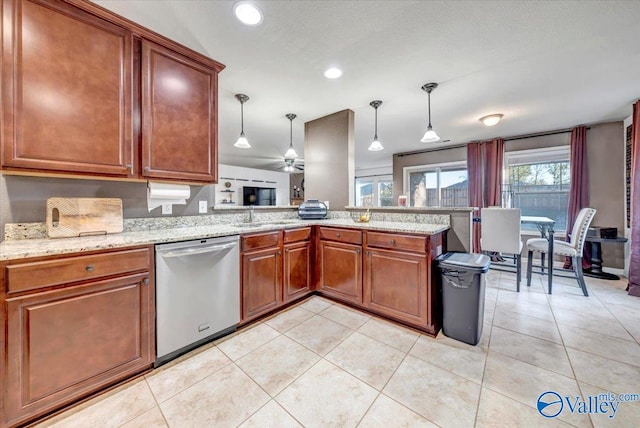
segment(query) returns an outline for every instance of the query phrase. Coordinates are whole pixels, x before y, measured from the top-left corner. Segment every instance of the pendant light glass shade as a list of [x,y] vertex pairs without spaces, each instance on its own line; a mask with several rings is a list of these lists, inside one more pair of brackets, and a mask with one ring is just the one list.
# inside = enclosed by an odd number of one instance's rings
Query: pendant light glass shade
[[436,142],[440,140],[440,138],[437,134],[433,129],[431,123],[430,95],[432,91],[438,87],[438,83],[427,83],[420,88],[428,93],[428,118],[429,120],[426,132],[425,133],[421,140],[421,142],[425,143]]
[[377,131],[377,111],[378,107],[382,104],[382,101],[378,100],[377,100],[370,102],[370,106],[372,106],[375,110],[375,126],[374,137],[372,142],[368,148],[369,151],[380,151],[384,149],[383,145],[381,143],[378,138]]
[[384,149],[383,145],[376,139],[370,144],[370,145],[368,148],[369,151],[380,151]]
[[235,97],[240,102],[241,106],[241,131],[240,136],[234,144],[235,147],[240,148],[246,149],[251,148],[250,144],[245,136],[243,128],[243,106],[245,102],[249,100],[249,97],[243,94],[236,94]]
[[440,138],[437,134],[432,128],[431,125],[429,125],[426,132],[425,133],[421,140],[422,143],[436,142],[440,140]]
[[241,133],[240,137],[238,139],[234,144],[235,147],[240,148],[251,148],[251,146],[245,136],[244,133]]
[[[297,117],[295,114],[289,114],[285,115],[290,121],[290,143],[288,148],[284,156],[285,160],[290,159],[294,159],[298,157],[293,145],[292,132],[292,124],[293,120]],[[293,167],[291,167],[291,170],[293,170]]]

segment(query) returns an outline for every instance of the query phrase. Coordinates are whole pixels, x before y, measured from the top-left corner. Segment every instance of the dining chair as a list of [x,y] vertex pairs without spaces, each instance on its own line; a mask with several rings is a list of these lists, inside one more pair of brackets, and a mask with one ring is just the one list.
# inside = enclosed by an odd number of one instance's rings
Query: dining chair
[[[588,229],[597,211],[592,208],[582,208],[578,214],[574,223],[570,237],[570,242],[553,240],[553,254],[548,257],[556,255],[572,257],[574,269],[573,272],[577,281],[583,292],[584,296],[588,297],[588,293],[583,275],[582,266],[582,255]],[[548,253],[548,243],[547,239],[541,238],[534,238],[527,241],[528,256],[527,275],[527,286],[530,286],[533,266],[533,252],[544,254]],[[563,268],[557,270],[566,271]],[[551,288],[548,292],[551,293]]]
[[[516,270],[516,287],[518,292],[520,291],[521,273],[521,253],[523,246],[521,239],[521,212],[519,208],[500,208],[490,207],[481,209],[481,250],[484,252],[492,252],[499,253],[504,257],[514,258]],[[504,264],[495,264],[492,262],[491,268],[497,267],[500,268],[508,266]]]

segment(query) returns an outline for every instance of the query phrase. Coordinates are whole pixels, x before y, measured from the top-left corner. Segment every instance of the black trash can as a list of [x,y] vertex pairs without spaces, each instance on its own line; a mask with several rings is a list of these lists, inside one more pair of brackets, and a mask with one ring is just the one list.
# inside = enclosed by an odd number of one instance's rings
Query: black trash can
[[448,252],[441,255],[437,259],[441,273],[442,291],[443,333],[449,337],[475,346],[479,341],[482,333],[484,312],[485,284],[484,274],[488,271],[490,264],[490,259],[487,255],[455,252]]

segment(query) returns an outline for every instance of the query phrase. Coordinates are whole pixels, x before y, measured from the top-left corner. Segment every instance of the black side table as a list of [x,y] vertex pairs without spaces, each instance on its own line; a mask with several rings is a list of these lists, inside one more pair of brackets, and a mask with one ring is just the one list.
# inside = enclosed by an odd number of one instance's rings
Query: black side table
[[587,270],[584,270],[583,275],[606,280],[618,280],[621,278],[617,275],[608,273],[602,271],[602,256],[601,243],[606,242],[625,243],[629,240],[623,237],[609,238],[602,238],[595,236],[587,236],[586,241],[591,243],[591,268]]

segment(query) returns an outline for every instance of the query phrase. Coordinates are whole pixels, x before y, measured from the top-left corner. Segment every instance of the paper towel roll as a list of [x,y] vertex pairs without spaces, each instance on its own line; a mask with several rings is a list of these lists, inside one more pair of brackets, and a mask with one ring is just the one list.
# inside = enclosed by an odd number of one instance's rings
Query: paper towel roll
[[185,205],[190,196],[190,187],[187,185],[181,185],[161,183],[148,182],[148,190],[147,195],[148,209],[149,211],[162,205],[168,203]]

